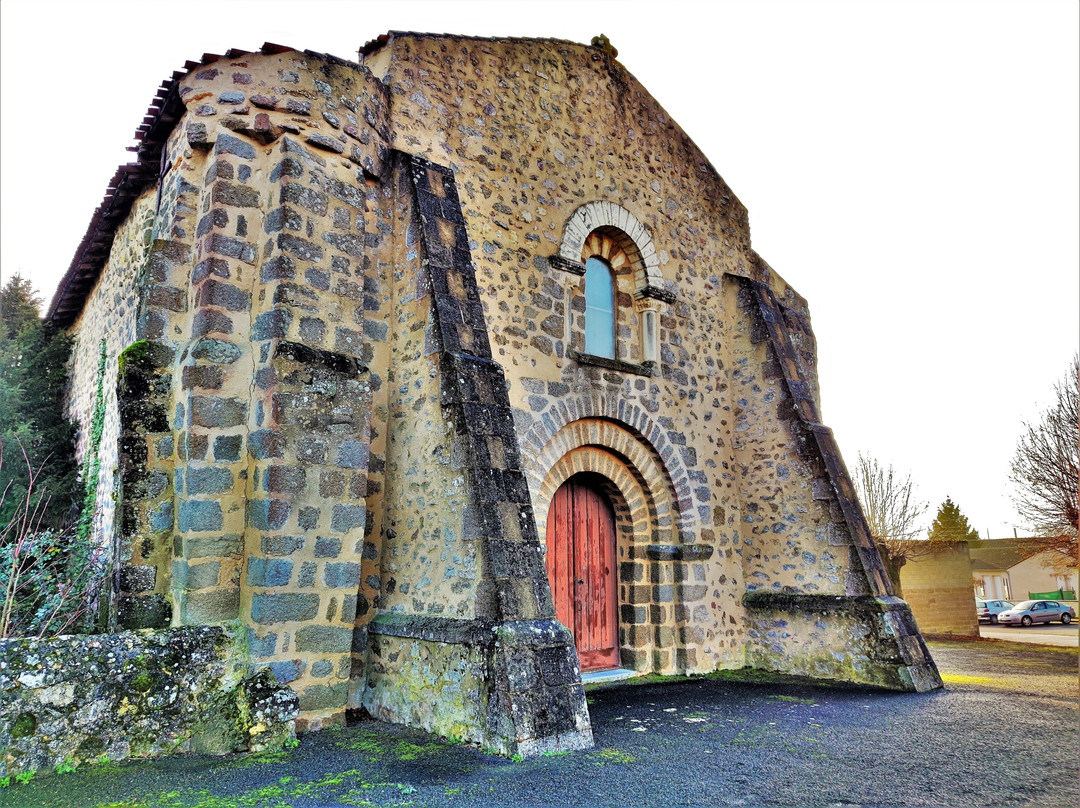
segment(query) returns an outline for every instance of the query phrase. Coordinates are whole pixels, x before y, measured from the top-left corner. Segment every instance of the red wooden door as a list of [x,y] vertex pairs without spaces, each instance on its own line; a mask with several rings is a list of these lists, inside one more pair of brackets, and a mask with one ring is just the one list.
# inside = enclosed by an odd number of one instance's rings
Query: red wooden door
[[612,506],[606,497],[592,482],[589,475],[576,475],[561,486],[552,500],[547,521],[547,569],[558,619],[571,630],[574,636],[582,671],[610,669],[619,665],[617,612],[615,523]]

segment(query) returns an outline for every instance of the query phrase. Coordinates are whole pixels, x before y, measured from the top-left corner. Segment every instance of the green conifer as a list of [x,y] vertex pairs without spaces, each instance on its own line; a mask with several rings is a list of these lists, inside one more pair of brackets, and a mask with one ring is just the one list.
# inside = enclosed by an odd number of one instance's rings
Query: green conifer
[[35,493],[43,493],[49,501],[41,526],[59,528],[73,520],[73,506],[76,502],[78,470],[74,458],[75,425],[63,416],[63,399],[71,340],[67,335],[49,328],[40,318],[41,300],[29,282],[16,273],[0,289],[0,447],[3,453],[0,469],[0,493],[7,492],[0,510],[0,526],[7,525],[13,513],[24,504],[32,470],[35,477]]
[[979,539],[978,532],[969,524],[968,520],[961,512],[957,505],[952,502],[951,498],[947,497],[944,503],[940,506],[934,521],[929,530],[929,540],[934,541],[954,541],[965,540],[974,541]]

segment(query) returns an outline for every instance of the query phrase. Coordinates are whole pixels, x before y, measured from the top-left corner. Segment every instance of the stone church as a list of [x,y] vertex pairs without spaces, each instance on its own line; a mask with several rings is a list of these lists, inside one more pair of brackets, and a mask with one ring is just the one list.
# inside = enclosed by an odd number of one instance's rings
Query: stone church
[[832,433],[822,424],[808,303],[752,249],[747,211],[699,149],[598,38],[591,47],[560,40],[494,39],[392,32],[365,45],[356,62],[275,45],[202,57],[164,83],[137,133],[136,162],[120,167],[50,307],[49,319],[76,337],[69,408],[82,427],[79,454],[98,491],[93,533],[113,561],[112,629],[222,623],[244,632],[251,665],[268,668],[299,694],[302,730],[340,723],[350,710],[525,755],[592,744],[582,678],[635,673],[692,674],[747,667],[921,692],[941,685],[906,603],[894,597]]

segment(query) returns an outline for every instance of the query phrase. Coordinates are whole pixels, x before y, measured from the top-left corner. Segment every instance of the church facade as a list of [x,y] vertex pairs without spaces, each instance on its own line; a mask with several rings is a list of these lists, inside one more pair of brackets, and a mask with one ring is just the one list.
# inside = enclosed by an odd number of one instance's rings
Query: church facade
[[747,211],[691,140],[621,64],[608,44],[390,33],[364,46],[360,63],[278,46],[202,58],[164,83],[138,135],[137,162],[120,168],[50,308],[49,318],[76,336],[69,410],[83,427],[79,453],[97,476],[95,535],[115,564],[111,614],[115,629],[223,623],[244,627],[248,657],[299,693],[302,729],[339,723],[350,709],[523,755],[592,744],[582,672],[693,674],[745,666],[907,690],[933,690],[941,681],[905,603],[894,597],[831,431],[820,422],[813,333],[806,301],[752,250]]

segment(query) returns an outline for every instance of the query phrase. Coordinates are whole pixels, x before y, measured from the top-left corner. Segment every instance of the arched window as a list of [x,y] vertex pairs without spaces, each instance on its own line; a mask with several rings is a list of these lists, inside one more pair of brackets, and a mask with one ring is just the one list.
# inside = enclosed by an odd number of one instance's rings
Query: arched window
[[585,353],[606,358],[615,359],[615,305],[613,275],[611,269],[603,259],[595,256],[589,258],[586,263],[585,282]]

